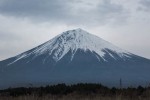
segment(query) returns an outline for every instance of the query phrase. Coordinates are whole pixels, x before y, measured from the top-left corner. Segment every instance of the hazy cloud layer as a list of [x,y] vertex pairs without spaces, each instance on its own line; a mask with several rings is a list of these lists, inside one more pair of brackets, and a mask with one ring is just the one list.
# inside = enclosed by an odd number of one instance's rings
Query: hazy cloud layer
[[150,0],[140,0],[139,4],[140,4],[139,10],[150,11]]
[[12,1],[8,0],[4,0],[2,3],[1,1],[0,12],[7,15],[23,17],[41,18],[43,17],[47,19],[53,20],[54,19],[61,18],[70,17],[69,13],[71,8],[68,5],[65,1],[67,0],[10,0]]
[[131,52],[145,57],[150,58],[150,39],[149,41],[150,35],[150,0],[129,0],[131,1],[123,0],[0,0],[0,60],[10,57],[32,48],[50,39],[60,33],[66,30],[80,27],[111,42],[124,49],[131,51]]
[[90,23],[97,24],[97,23],[101,24],[105,24],[111,21],[116,21],[120,18],[124,17],[122,20],[126,20],[124,16],[126,16],[123,6],[118,4],[113,3],[111,0],[101,0],[101,2],[94,3],[88,2],[85,0],[2,0],[0,6],[0,13],[4,14],[4,15],[20,17],[28,17],[32,19],[32,20],[41,21],[53,21],[53,22],[57,21],[61,23],[62,22],[68,24],[85,24]]

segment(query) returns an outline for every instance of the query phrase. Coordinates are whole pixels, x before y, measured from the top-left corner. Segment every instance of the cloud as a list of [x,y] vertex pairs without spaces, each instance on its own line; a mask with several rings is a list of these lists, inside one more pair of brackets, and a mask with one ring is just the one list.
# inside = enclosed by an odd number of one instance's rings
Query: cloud
[[69,9],[70,9],[68,5],[66,5],[68,4],[64,2],[67,0],[41,0],[43,1],[39,0],[10,0],[12,1],[8,0],[6,0],[2,2],[1,3],[0,9],[1,7],[0,12],[7,15],[8,15],[24,17],[29,17],[34,18],[34,17],[38,18],[42,18],[43,17],[47,19],[48,19],[48,18],[53,20],[54,19],[62,18],[63,16],[63,18],[68,17]]
[[0,3],[0,13],[8,16],[25,17],[32,19],[30,20],[42,21],[48,21],[52,23],[56,23],[54,22],[60,23],[71,24],[76,25],[74,24],[78,25],[80,24],[87,25],[87,23],[94,24],[105,24],[110,23],[113,21],[117,22],[119,18],[120,19],[125,20],[126,18],[127,17],[125,12],[123,6],[113,3],[112,0],[102,0],[90,2],[90,0],[46,0],[2,0]]
[[100,23],[103,19],[104,24],[105,23],[110,21],[114,22],[112,21],[117,22],[120,20],[122,20],[119,22],[123,23],[121,22],[127,19],[125,18],[129,17],[126,15],[128,15],[123,6],[118,4],[113,3],[111,0],[103,0],[103,3],[101,3],[97,6],[97,10],[96,11],[98,14],[97,18]]
[[139,1],[140,7],[139,5],[138,10],[142,10],[148,12],[150,11],[150,0],[141,0]]

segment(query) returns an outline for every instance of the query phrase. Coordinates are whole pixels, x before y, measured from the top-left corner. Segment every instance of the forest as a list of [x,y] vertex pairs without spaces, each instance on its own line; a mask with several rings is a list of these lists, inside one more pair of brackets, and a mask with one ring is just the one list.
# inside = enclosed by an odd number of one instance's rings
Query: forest
[[52,85],[48,85],[44,87],[32,87],[24,88],[26,87],[13,88],[9,88],[4,90],[0,90],[0,100],[150,100],[150,87],[145,87],[139,86],[135,88],[134,87],[122,88],[114,88],[116,87],[109,88],[100,84],[81,83],[80,84],[70,85],[62,84]]

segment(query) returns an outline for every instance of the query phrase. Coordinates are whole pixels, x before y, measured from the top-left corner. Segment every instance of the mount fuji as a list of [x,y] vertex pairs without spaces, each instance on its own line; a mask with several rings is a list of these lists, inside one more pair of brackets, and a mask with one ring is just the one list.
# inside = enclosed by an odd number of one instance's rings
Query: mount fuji
[[14,57],[1,61],[0,62],[0,88],[16,87],[25,86],[30,86],[31,84],[34,86],[39,86],[51,84],[66,83],[66,84],[87,83],[100,83],[109,86],[119,86],[119,80],[122,79],[122,83],[124,87],[128,86],[147,85],[150,83],[150,60],[131,53],[125,50],[123,50],[116,46],[100,38],[85,31],[81,29],[74,29],[76,30],[71,30],[64,32],[43,44],[36,47],[30,50],[20,54]]

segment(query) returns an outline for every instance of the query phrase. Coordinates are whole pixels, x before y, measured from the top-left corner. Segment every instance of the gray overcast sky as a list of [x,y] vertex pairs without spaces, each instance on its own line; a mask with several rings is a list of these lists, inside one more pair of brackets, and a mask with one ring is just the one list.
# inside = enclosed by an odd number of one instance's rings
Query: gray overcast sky
[[72,29],[81,28],[106,40],[116,45],[121,48],[131,52],[150,59],[150,4],[150,0],[92,0],[0,0],[0,60],[2,60],[16,55],[32,48],[36,46],[49,40],[58,34],[64,31]]

